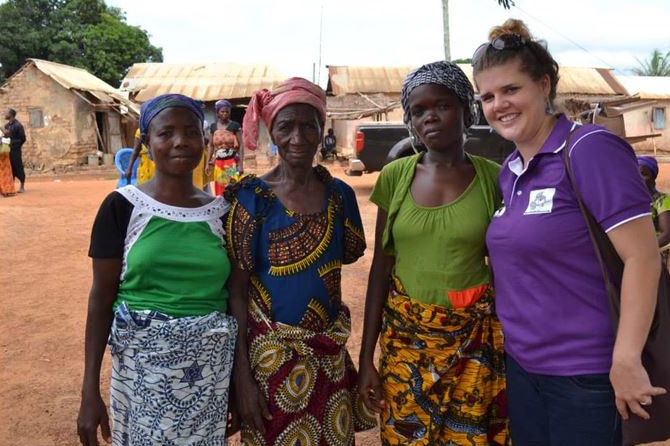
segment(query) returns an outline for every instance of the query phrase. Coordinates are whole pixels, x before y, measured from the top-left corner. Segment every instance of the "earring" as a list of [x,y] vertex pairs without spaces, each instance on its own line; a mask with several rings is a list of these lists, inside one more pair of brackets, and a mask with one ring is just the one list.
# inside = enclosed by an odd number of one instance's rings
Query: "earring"
[[407,125],[408,130],[410,139],[412,146],[419,145],[420,141],[418,136],[414,130],[413,125],[412,127],[411,123]]
[[552,115],[554,114],[554,110],[551,101],[547,99],[547,104],[545,109],[545,113],[548,115]]

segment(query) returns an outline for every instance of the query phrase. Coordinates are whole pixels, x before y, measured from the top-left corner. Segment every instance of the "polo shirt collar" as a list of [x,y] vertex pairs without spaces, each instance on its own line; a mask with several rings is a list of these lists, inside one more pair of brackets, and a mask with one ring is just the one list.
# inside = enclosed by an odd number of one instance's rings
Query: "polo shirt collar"
[[[580,125],[572,121],[568,120],[564,113],[560,113],[557,117],[556,123],[555,123],[549,136],[536,155],[550,153],[556,154],[561,152],[565,145],[566,138],[572,129]],[[523,164],[518,149],[515,149],[508,164],[509,169],[518,176],[524,171]]]
[[568,135],[572,130],[581,124],[568,120],[564,113],[560,113],[557,118],[557,120],[549,136],[541,148],[538,153],[560,153],[564,147]]

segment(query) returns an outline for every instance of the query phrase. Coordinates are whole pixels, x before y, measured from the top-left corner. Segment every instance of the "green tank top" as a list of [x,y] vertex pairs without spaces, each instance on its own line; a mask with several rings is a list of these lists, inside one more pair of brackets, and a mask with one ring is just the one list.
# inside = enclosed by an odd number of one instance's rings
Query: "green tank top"
[[419,206],[409,192],[405,197],[391,230],[396,253],[395,273],[401,281],[409,296],[427,303],[449,306],[448,292],[465,290],[489,282],[489,273],[484,261],[486,253],[485,242],[485,235],[489,220],[480,183],[477,176],[463,194],[455,201],[445,205],[430,208]]
[[457,200],[444,205],[430,208],[419,206],[409,191],[416,165],[423,155],[419,154],[397,160],[384,167],[369,199],[389,214],[382,240],[383,248],[387,254],[395,256],[395,272],[410,297],[428,303],[452,307],[451,296],[460,299],[468,293],[478,293],[474,289],[490,283],[489,270],[485,263],[485,234],[492,215],[500,205],[501,200],[496,181],[500,168],[498,164],[481,157],[468,155],[475,168],[476,174],[472,182]]

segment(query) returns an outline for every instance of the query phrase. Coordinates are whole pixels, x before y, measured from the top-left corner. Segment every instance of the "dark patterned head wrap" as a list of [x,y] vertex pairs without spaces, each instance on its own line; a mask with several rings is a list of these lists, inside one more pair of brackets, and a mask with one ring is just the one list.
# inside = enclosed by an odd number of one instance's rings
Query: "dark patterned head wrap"
[[165,94],[156,97],[142,104],[140,110],[139,126],[142,140],[145,140],[150,123],[159,113],[168,108],[177,107],[185,108],[194,113],[200,122],[201,126],[204,120],[204,115],[201,101],[197,101],[187,96],[179,94]]
[[649,169],[652,175],[652,180],[656,180],[659,172],[659,168],[657,160],[652,156],[638,156],[637,158],[639,166],[643,166]]
[[215,103],[215,110],[217,114],[221,110],[219,109],[225,108],[232,109],[232,105],[229,101],[225,99],[221,99]]
[[434,84],[444,86],[448,88],[456,94],[466,111],[470,111],[466,115],[465,127],[469,127],[477,121],[478,114],[474,99],[474,90],[472,85],[463,71],[455,63],[444,61],[438,61],[432,63],[426,64],[408,74],[403,83],[401,94],[401,101],[404,112],[404,119],[405,123],[409,123],[411,119],[409,108],[409,94],[417,87],[426,84]]

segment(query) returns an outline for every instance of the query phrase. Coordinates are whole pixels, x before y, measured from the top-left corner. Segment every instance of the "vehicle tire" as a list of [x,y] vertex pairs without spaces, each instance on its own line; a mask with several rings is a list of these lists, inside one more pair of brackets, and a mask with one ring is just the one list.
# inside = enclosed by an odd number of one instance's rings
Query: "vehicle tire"
[[397,159],[412,155],[421,152],[425,152],[426,148],[421,144],[415,144],[413,148],[410,137],[406,137],[395,144],[390,150],[387,156],[385,165],[386,164]]

